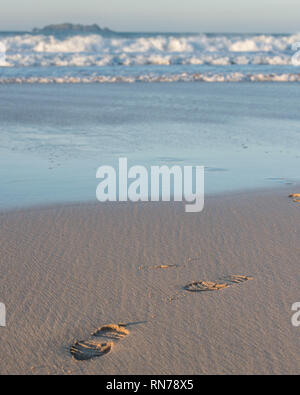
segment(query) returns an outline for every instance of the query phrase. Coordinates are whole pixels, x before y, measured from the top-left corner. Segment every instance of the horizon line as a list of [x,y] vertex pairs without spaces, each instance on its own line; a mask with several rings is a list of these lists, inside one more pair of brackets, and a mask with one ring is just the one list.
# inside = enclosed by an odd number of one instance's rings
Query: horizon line
[[[137,34],[135,33],[150,34],[259,34],[257,35],[264,34],[277,35],[284,34],[295,34],[300,33],[300,31],[282,31],[278,32],[272,31],[216,31],[175,31],[145,30],[114,30],[107,27],[99,27],[102,29],[109,29],[112,33],[116,33],[120,34],[124,33],[131,34],[129,33]],[[94,24],[86,24],[66,22],[64,23],[51,23],[40,28],[34,27],[30,29],[10,29],[0,30],[1,33],[33,33],[34,29],[42,30],[44,27],[52,25],[71,24],[73,25],[78,24],[85,26],[90,26]]]

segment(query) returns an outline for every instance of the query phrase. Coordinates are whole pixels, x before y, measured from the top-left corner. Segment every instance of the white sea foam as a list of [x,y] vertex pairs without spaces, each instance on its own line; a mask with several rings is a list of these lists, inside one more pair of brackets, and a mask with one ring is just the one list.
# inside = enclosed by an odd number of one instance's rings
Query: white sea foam
[[[94,82],[177,81],[292,81],[299,81],[298,69],[293,67],[292,58],[295,52],[292,46],[300,41],[300,34],[288,35],[207,35],[203,34],[195,35],[128,35],[122,34],[109,37],[98,35],[53,36],[25,34],[8,35],[1,33],[0,42],[6,49],[5,60],[0,71],[0,82],[40,83],[63,82]],[[45,72],[46,67],[56,71]],[[105,67],[105,73],[99,69]],[[84,72],[77,72],[82,68]]]
[[255,64],[286,65],[291,64],[291,53],[293,44],[300,41],[300,34],[288,36],[256,35],[250,36],[235,36],[221,35],[217,36],[201,35],[195,35],[179,37],[171,36],[135,37],[131,38],[121,37],[106,38],[99,35],[77,36],[66,37],[62,39],[52,36],[25,34],[27,35],[3,36],[0,41],[5,45],[7,52],[7,61],[10,66],[66,66],[113,65],[117,64],[122,65],[158,64],[162,65],[183,64],[207,64],[218,65],[241,64]]
[[114,66],[118,65],[123,66],[156,65],[219,65],[223,66],[240,65],[281,65],[292,66],[291,56],[283,54],[279,55],[275,54],[265,55],[259,54],[243,56],[216,54],[211,55],[207,54],[193,54],[193,56],[188,56],[181,54],[172,55],[170,54],[157,54],[153,53],[128,55],[129,54],[101,54],[67,53],[56,53],[51,56],[43,53],[29,53],[17,54],[6,53],[6,67],[35,67],[33,66],[47,67],[55,66],[59,67],[63,66],[65,67]]
[[238,72],[234,73],[196,73],[164,74],[162,75],[146,74],[134,76],[125,76],[119,75],[115,76],[97,75],[88,76],[84,77],[67,75],[63,76],[50,76],[38,77],[34,76],[24,77],[0,77],[0,84],[31,84],[36,83],[43,84],[50,84],[54,83],[58,84],[63,83],[71,84],[78,83],[114,83],[118,82],[123,83],[146,82],[150,83],[153,82],[215,82],[300,82],[300,73],[296,74],[264,74],[260,73],[254,74],[245,74]]

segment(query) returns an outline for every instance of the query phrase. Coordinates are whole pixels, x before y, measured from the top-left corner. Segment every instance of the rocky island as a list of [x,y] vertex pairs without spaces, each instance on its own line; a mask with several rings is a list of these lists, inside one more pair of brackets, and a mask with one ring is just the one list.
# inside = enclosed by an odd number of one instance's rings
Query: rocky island
[[110,29],[106,28],[102,28],[98,26],[100,25],[95,24],[89,25],[76,24],[68,23],[65,23],[61,24],[54,24],[48,25],[42,28],[35,28],[33,29],[33,33],[51,34],[60,33],[93,33],[97,34],[106,33],[113,33]]

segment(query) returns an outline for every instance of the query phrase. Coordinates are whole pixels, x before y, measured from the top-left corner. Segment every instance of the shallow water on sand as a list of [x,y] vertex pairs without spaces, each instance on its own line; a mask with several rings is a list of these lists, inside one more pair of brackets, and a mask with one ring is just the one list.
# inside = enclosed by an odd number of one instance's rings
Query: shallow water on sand
[[218,193],[295,183],[300,179],[299,169],[300,159],[300,116],[299,105],[300,93],[298,84],[265,83],[261,84],[242,83],[232,84],[173,83],[153,84],[141,83],[137,84],[45,85],[0,85],[0,179],[1,185],[0,208],[85,200],[94,200],[97,183],[95,176],[97,167],[108,164],[118,167],[118,157],[127,157],[130,165],[202,165],[206,166],[205,193]]

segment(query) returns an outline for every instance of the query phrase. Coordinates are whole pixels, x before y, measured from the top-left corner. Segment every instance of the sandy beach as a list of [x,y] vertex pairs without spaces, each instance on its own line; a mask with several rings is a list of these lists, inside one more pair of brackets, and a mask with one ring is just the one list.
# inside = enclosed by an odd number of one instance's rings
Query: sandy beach
[[208,375],[299,375],[300,296],[299,292],[300,220],[300,70],[299,3],[248,1],[151,1],[117,0],[110,2],[91,0],[76,3],[64,0],[36,2],[2,0],[0,19],[0,375],[97,375],[98,390],[141,392],[145,390],[202,390],[202,377]]
[[[204,212],[197,214],[186,214],[182,205],[173,203],[75,204],[1,212],[0,219],[1,302],[5,303],[7,311],[7,327],[0,328],[1,344],[0,374],[292,374],[300,374],[299,329],[292,326],[292,304],[298,301],[300,206],[287,196],[298,190],[290,186],[275,190],[207,197]],[[69,350],[78,341],[90,341],[92,333],[106,324],[126,324],[126,335],[114,336],[112,352],[87,360],[76,360]],[[202,281],[230,285],[225,288],[209,292],[191,292],[202,288]],[[247,276],[251,281],[233,281],[232,275]]]

